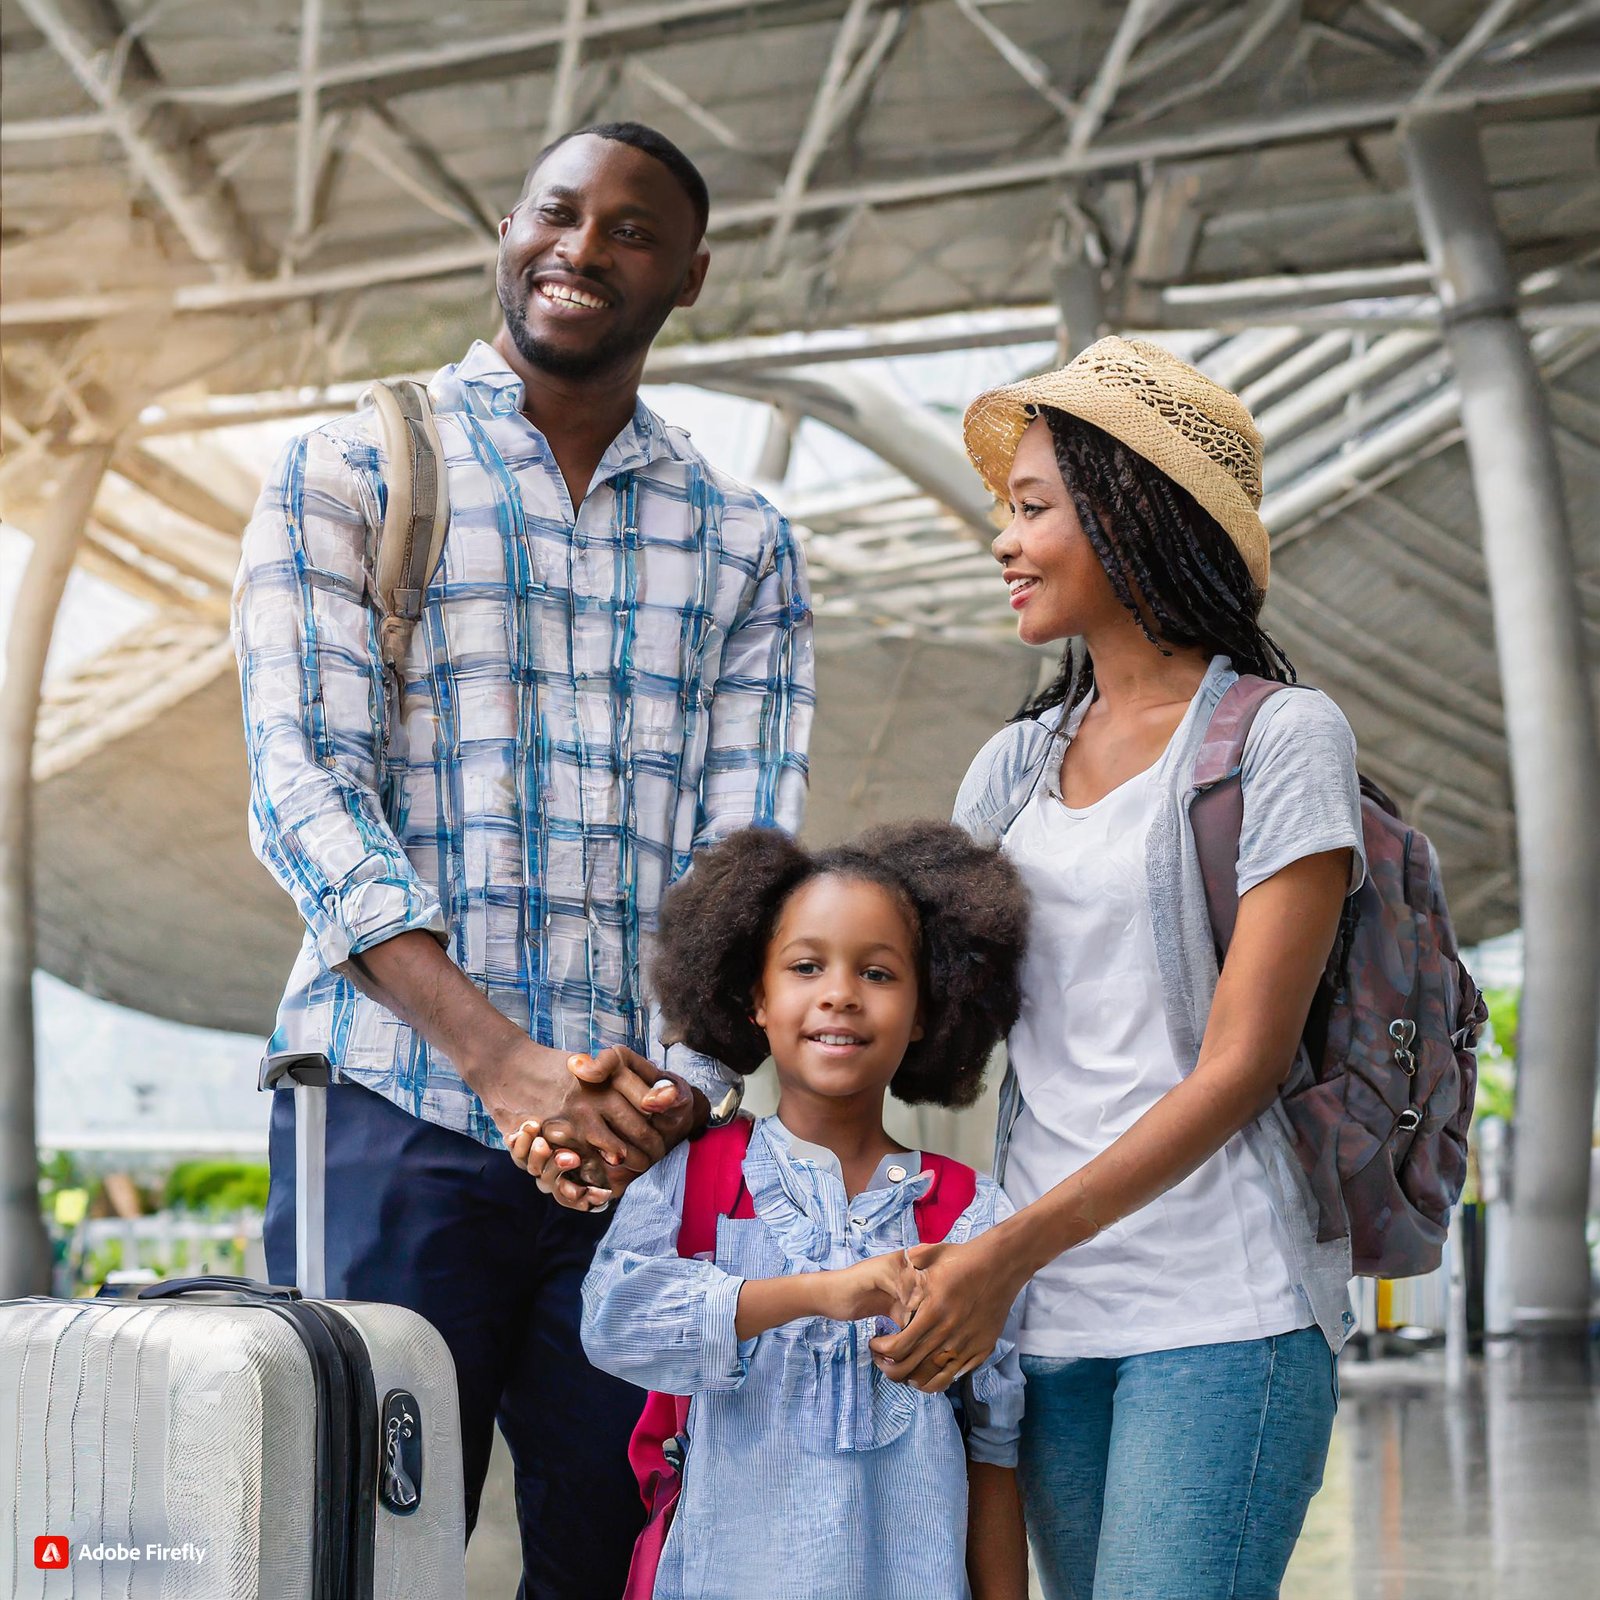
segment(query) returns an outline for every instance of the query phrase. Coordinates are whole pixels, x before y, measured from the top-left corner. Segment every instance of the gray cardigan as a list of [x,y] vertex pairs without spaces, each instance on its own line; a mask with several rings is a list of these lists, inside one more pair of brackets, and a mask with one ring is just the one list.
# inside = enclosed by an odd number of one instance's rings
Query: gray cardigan
[[[1236,677],[1226,656],[1214,657],[1199,691],[1202,702],[1178,736],[1184,741],[1168,764],[1170,783],[1147,837],[1146,863],[1149,898],[1170,1039],[1180,1071],[1190,1072],[1196,1063],[1218,977],[1218,967],[1197,854],[1188,814],[1193,764],[1216,704]],[[1287,1124],[1276,1102],[1243,1132],[1270,1177],[1275,1202],[1294,1250],[1291,1267],[1332,1350],[1338,1351],[1355,1325],[1348,1294],[1351,1265],[1348,1238],[1318,1243],[1315,1202],[1291,1146]],[[954,810],[954,821],[979,841],[996,843],[1039,787],[1054,788],[1059,779],[1061,712],[1053,711],[1041,719],[1012,723],[991,738],[974,760],[961,787]],[[1246,748],[1245,769],[1248,786],[1252,753],[1267,740],[1275,744],[1284,739],[1326,740],[1348,747],[1348,770],[1354,773],[1354,741],[1344,717],[1325,695],[1310,690],[1274,696],[1258,717]],[[1022,1106],[1015,1070],[1008,1064],[1001,1091],[994,1176],[1003,1181],[1011,1134]],[[1310,841],[1306,854],[1326,845]]]

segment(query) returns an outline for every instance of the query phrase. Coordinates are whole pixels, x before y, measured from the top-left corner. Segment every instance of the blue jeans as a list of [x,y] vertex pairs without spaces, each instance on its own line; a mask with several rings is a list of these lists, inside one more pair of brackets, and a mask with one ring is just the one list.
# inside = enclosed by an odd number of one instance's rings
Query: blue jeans
[[1275,1598],[1311,1499],[1321,1484],[1337,1399],[1334,1359],[1321,1332],[1314,1327],[1274,1337],[1107,1359],[1022,1358],[1027,1384],[1019,1469],[1034,1556],[1048,1600],[1271,1600]]
[[[613,1600],[621,1593],[644,1510],[625,1451],[645,1398],[641,1391],[591,1367],[580,1345],[581,1283],[610,1218],[563,1210],[501,1151],[420,1120],[363,1087],[341,1084],[328,1092],[326,1277],[329,1296],[402,1304],[430,1320],[454,1356],[459,1392],[468,1531],[474,1526],[497,1420],[513,1458],[527,1600]],[[269,1273],[276,1282],[294,1282],[294,1096],[274,1095],[270,1140],[271,1183],[264,1230]]]

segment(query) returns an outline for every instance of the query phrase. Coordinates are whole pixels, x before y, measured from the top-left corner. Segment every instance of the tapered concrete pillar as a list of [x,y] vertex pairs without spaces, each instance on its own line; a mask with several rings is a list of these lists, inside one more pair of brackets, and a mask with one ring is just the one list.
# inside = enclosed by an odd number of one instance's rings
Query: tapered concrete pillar
[[1600,1022],[1600,758],[1563,492],[1543,386],[1516,313],[1516,290],[1499,232],[1475,121],[1469,111],[1415,114],[1401,130],[1414,199],[1441,300],[1446,340],[1457,375],[1493,609],[1516,814],[1526,972],[1521,1010],[1512,1206],[1515,1320],[1519,1334],[1581,1331],[1588,1315],[1589,1265],[1584,1235]]
[[35,963],[32,852],[32,754],[44,667],[58,609],[94,498],[111,455],[110,441],[84,446],[61,463],[55,494],[27,530],[34,540],[7,630],[4,682],[0,686],[0,1108],[0,1298],[48,1291],[50,1251],[38,1208],[32,979]]

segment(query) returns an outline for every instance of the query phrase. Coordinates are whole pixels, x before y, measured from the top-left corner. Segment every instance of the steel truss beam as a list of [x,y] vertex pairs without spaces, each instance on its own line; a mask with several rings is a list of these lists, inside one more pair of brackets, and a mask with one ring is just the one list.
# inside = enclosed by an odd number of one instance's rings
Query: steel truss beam
[[[162,83],[137,40],[123,53],[118,31],[111,26],[112,8],[89,0],[20,0],[21,6],[101,110],[107,128],[120,142],[134,171],[152,188],[195,256],[218,273],[252,268],[259,263],[259,248],[247,220],[198,137],[179,113],[160,102]],[[104,60],[121,61],[120,71],[110,77],[101,67]]]
[[[717,235],[757,232],[785,216],[923,204],[1001,189],[1048,185],[1067,178],[1274,144],[1348,135],[1393,126],[1410,105],[1409,99],[1377,97],[1219,123],[1166,134],[1108,140],[1078,152],[910,178],[881,179],[735,203],[713,210],[710,228]],[[493,258],[486,246],[454,245],[381,261],[358,262],[293,279],[241,284],[189,284],[167,294],[107,293],[8,303],[0,307],[0,327],[92,320],[146,308],[198,312],[307,298],[348,289],[450,276],[480,270]],[[1507,104],[1581,93],[1600,100],[1600,50],[1572,49],[1555,65],[1483,70],[1457,88],[1462,101]],[[1192,325],[1193,318],[1216,314],[1213,306],[1168,307],[1169,325]],[[1418,305],[1410,313],[1419,322],[1430,315],[1430,307]],[[1581,321],[1593,313],[1586,304],[1566,318]],[[1381,321],[1386,308],[1374,305],[1371,315]],[[1357,312],[1347,320],[1366,320]]]
[[[325,64],[318,77],[318,95],[324,106],[344,105],[463,84],[523,76],[556,68],[571,31],[566,14],[558,21],[452,45],[391,52]],[[655,47],[746,33],[753,26],[800,25],[842,16],[849,0],[672,0],[588,15],[578,37],[586,61],[622,60]],[[208,128],[289,121],[296,113],[299,88],[298,73],[284,72],[230,83],[164,90],[166,101],[205,110]]]

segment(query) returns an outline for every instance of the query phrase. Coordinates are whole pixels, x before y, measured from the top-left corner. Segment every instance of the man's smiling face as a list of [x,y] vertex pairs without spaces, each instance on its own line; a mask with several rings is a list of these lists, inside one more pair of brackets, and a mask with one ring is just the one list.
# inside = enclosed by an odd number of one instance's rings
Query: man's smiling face
[[654,157],[627,144],[583,134],[555,147],[531,174],[525,195],[502,225],[496,284],[508,331],[519,353],[532,367],[556,377],[577,378],[618,375],[641,359],[674,306],[692,304],[700,292],[709,258],[700,240],[695,207],[673,173]]

